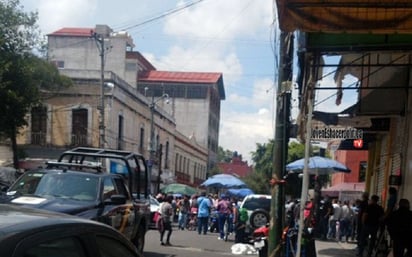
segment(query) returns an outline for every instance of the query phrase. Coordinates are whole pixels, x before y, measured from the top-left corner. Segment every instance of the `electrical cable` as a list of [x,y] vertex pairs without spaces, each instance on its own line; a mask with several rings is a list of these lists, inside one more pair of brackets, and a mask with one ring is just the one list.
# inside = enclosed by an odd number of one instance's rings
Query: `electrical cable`
[[122,30],[131,30],[135,28],[149,23],[163,18],[171,15],[188,8],[204,1],[206,0],[197,0],[184,5],[174,9],[169,10],[157,16],[151,18],[142,22],[126,27]]

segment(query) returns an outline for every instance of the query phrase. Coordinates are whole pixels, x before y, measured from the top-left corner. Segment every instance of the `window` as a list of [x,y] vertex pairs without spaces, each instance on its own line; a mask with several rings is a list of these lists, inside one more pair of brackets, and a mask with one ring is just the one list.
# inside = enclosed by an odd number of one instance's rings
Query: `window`
[[52,61],[52,65],[53,64],[59,69],[64,69],[65,65],[65,62],[61,60],[55,60],[57,61]]
[[139,146],[139,150],[142,154],[143,153],[144,145],[144,133],[145,135],[144,129],[142,126],[140,129],[140,133]]
[[87,128],[88,114],[88,110],[86,109],[80,108],[82,109],[76,109],[72,110],[72,129],[71,144],[74,146],[87,146]]
[[106,179],[105,177],[103,184],[103,201],[109,199],[112,195],[117,194],[116,189],[111,178],[107,177]]
[[138,64],[134,63],[127,62],[126,65],[125,69],[127,70],[125,71],[136,71],[137,69],[137,65]]
[[168,163],[169,161],[169,141],[166,142],[165,151],[165,158],[164,169],[168,169],[169,167]]
[[102,257],[120,257],[118,256],[127,257],[136,257],[136,254],[130,249],[125,245],[120,242],[108,237],[102,236],[97,236],[96,239],[97,245],[99,249],[99,251]]
[[41,107],[34,107],[31,112],[31,143],[35,145],[44,145],[46,144],[47,124],[47,108],[43,106],[39,106]]
[[22,255],[25,257],[45,257],[43,256],[52,257],[82,257],[87,256],[80,242],[75,238],[69,237],[61,238],[41,243],[40,244],[30,248]]
[[118,144],[117,149],[119,150],[123,150],[124,148],[124,119],[122,115],[119,115],[118,118]]
[[[124,185],[125,185],[123,180],[120,178],[115,178],[114,181],[116,188],[117,194],[119,194],[127,196],[128,194]],[[144,182],[144,178],[143,180],[142,178],[140,182]]]
[[357,181],[361,182],[365,182],[366,180],[367,163],[366,161],[361,161],[359,165],[360,165],[359,168],[359,180]]

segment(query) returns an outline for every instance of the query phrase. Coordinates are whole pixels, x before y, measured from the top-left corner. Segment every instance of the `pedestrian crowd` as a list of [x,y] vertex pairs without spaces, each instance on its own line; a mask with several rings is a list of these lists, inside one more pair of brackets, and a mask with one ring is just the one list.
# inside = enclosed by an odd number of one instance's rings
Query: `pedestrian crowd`
[[176,222],[179,230],[192,230],[196,231],[198,235],[205,235],[215,230],[218,232],[218,240],[226,240],[230,234],[235,234],[235,243],[243,242],[245,234],[245,225],[247,212],[239,211],[239,203],[236,198],[231,198],[223,194],[219,197],[216,193],[214,195],[203,192],[199,195],[195,195],[191,196],[185,195],[180,196],[166,195],[159,193],[156,197],[160,204],[158,215],[155,216],[156,225],[160,233],[160,244],[166,246],[172,245],[170,241],[172,233],[172,222]]
[[[321,240],[331,240],[345,242],[353,242],[357,244],[357,248],[356,256],[362,257],[367,256],[367,257],[376,256],[379,252],[383,256],[387,256],[391,249],[393,257],[403,257],[407,256],[412,257],[412,213],[408,199],[401,199],[397,202],[397,190],[392,186],[388,191],[389,193],[385,210],[381,205],[379,195],[374,195],[370,196],[367,192],[363,193],[361,199],[357,199],[352,204],[348,201],[342,201],[325,197],[321,202],[317,213],[312,211],[314,206],[313,199],[305,204],[304,220],[311,220],[311,214],[318,216],[304,226],[309,226],[313,225],[317,238]],[[298,202],[287,204],[286,209],[288,217],[298,217],[298,208],[293,208],[294,206],[300,206]]]

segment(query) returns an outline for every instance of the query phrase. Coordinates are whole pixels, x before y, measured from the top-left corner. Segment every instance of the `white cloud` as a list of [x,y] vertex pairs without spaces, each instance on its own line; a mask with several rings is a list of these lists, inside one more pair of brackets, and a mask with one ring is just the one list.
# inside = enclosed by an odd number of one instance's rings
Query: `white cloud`
[[191,8],[185,9],[182,13],[168,17],[164,29],[167,34],[178,36],[186,35],[190,35],[198,37],[212,37],[216,38],[223,37],[226,39],[230,38],[234,38],[242,35],[253,36],[265,26],[269,26],[271,22],[271,16],[272,5],[271,1],[267,1],[263,5],[261,1],[250,1],[227,0],[223,1],[206,1]]
[[194,47],[185,49],[179,46],[174,46],[169,49],[167,55],[158,57],[151,53],[143,53],[146,58],[159,70],[178,71],[187,71],[210,72],[222,72],[223,74],[225,85],[229,85],[237,81],[242,73],[242,65],[234,52],[225,53],[220,51],[214,51],[210,49],[206,49],[203,51],[199,51]]
[[[22,1],[31,9],[39,11],[39,24],[43,33],[47,34],[52,32],[63,27],[79,26],[83,27],[90,19],[94,14],[98,0],[57,0],[59,1],[51,0],[30,0]],[[90,24],[85,25],[90,27]]]
[[268,79],[262,79],[254,82],[252,94],[248,96],[241,96],[235,93],[229,95],[228,99],[222,103],[222,111],[219,144],[225,149],[236,151],[243,156],[243,160],[251,160],[251,152],[256,150],[256,143],[267,143],[269,139],[273,138],[274,131],[273,120],[274,109],[273,104],[273,90],[271,90],[273,82]]

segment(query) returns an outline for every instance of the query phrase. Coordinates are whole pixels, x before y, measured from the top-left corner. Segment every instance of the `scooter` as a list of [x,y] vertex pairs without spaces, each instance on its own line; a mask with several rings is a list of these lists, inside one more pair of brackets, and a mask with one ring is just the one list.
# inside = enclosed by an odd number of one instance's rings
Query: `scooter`
[[267,226],[263,226],[259,228],[258,228],[253,231],[252,236],[251,243],[253,243],[254,248],[258,251],[259,255],[259,257],[267,257],[268,255],[268,245],[269,227]]

